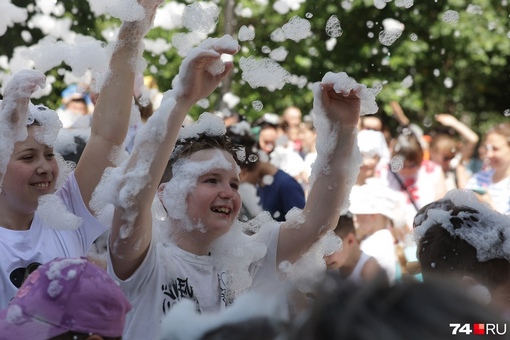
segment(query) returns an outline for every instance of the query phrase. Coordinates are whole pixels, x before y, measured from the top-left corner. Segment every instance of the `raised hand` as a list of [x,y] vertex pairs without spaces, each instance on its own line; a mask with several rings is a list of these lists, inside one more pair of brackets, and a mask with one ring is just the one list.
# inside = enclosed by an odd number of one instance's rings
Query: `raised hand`
[[357,83],[351,78],[344,73],[335,74],[328,72],[320,83],[316,84],[314,99],[314,106],[323,110],[331,122],[337,122],[346,127],[355,127],[358,121],[361,109],[361,103],[362,91],[367,88]]
[[38,89],[45,86],[46,78],[43,73],[33,70],[26,69],[20,71],[15,74],[8,83],[4,92],[4,99],[0,105],[0,117],[10,119],[11,123],[15,123],[20,119],[22,119],[24,124],[28,115],[28,107],[31,95]]
[[220,39],[207,39],[198,46],[190,51],[181,65],[177,78],[177,82],[174,82],[174,89],[177,93],[178,100],[187,102],[190,106],[195,104],[199,100],[206,97],[213,92],[222,80],[230,73],[233,68],[233,62],[223,62],[221,59],[221,54],[228,54],[232,55],[238,52],[239,46],[237,42],[231,36],[225,36]]
[[359,94],[361,87],[344,92],[338,92],[334,88],[334,84],[322,84],[323,97],[322,101],[326,112],[332,121],[338,121],[343,127],[355,127],[358,122],[361,103],[359,96]]
[[452,115],[451,114],[444,113],[440,114],[436,114],[434,119],[443,125],[449,127],[455,125],[458,121],[458,119]]

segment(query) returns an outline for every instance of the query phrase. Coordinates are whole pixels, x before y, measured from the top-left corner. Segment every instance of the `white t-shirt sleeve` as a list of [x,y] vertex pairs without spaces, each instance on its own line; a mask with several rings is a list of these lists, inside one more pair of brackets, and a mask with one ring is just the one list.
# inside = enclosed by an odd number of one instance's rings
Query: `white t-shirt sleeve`
[[82,249],[83,253],[87,253],[95,240],[107,230],[106,226],[98,221],[91,213],[86,206],[84,202],[77,182],[73,171],[71,172],[61,189],[56,192],[56,195],[60,197],[69,211],[78,217],[82,218],[83,222],[77,232],[80,234],[82,241]]

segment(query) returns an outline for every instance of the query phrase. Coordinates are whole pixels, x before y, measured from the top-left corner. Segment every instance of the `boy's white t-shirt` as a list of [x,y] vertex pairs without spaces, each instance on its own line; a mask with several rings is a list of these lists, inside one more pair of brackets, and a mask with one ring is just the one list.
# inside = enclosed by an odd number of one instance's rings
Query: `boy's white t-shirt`
[[100,223],[89,211],[84,203],[73,172],[68,177],[62,188],[57,191],[56,195],[60,197],[69,211],[84,220],[77,230],[57,230],[44,224],[36,211],[31,226],[29,230],[12,230],[0,227],[0,308],[6,308],[8,304],[18,289],[12,282],[10,278],[14,271],[19,272],[24,268],[33,263],[43,264],[58,257],[65,258],[86,256],[94,240],[107,230],[106,226]]
[[377,231],[360,242],[360,249],[368,255],[374,257],[381,266],[387,273],[390,283],[394,283],[396,279],[396,268],[398,261],[394,244],[395,241],[389,229],[383,229]]
[[[215,266],[212,256],[198,256],[185,251],[172,244],[153,241],[143,262],[131,277],[125,280],[121,280],[115,275],[111,262],[110,256],[108,256],[108,271],[119,283],[121,288],[133,306],[132,310],[127,314],[123,339],[127,340],[136,339],[159,339],[161,328],[161,320],[173,305],[182,299],[187,298],[196,302],[198,310],[203,313],[220,311],[234,302],[228,291],[227,274],[222,269]],[[274,227],[264,230],[264,235],[256,241],[267,244],[267,252],[264,257],[250,266],[249,271],[253,281],[250,289],[257,290],[265,290],[277,277],[276,258],[276,250],[279,232],[279,227]]]
[[365,253],[365,252],[361,251],[360,257],[357,262],[352,272],[346,279],[347,280],[357,284],[362,284],[364,281],[361,275],[363,268],[368,260],[372,257]]

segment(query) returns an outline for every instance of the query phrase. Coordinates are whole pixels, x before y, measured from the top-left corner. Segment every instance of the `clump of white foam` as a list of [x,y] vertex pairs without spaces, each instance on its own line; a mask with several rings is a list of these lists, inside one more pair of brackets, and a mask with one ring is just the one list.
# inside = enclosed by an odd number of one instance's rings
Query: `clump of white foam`
[[204,112],[195,123],[187,126],[181,129],[178,139],[181,140],[192,138],[197,138],[201,133],[205,134],[209,136],[220,136],[226,134],[226,127],[222,120],[218,117],[208,112]]
[[55,151],[61,154],[68,154],[77,153],[78,149],[78,145],[76,142],[76,138],[82,139],[85,143],[88,142],[90,135],[90,129],[60,129],[57,136],[54,146]]
[[[285,47],[281,46],[277,48],[272,50],[269,54],[269,57],[274,60],[279,62],[285,60],[289,52],[288,51]],[[293,78],[295,77],[294,75]]]
[[145,15],[145,12],[143,8],[138,2],[137,0],[111,0],[106,3],[106,10],[110,15],[123,21],[135,21],[143,19]]
[[297,16],[293,16],[289,21],[289,22],[283,25],[282,29],[287,39],[290,39],[297,42],[310,36],[311,34],[311,25],[309,21],[305,19],[301,18]]
[[[50,282],[47,289],[47,294],[52,298],[57,298],[60,293],[62,292],[63,286],[60,281],[61,280],[69,281],[75,279],[77,275],[76,269],[72,268],[67,268],[72,266],[81,265],[86,262],[86,259],[78,258],[76,259],[63,259],[59,261],[54,261],[50,264],[48,269],[45,274]],[[67,269],[67,273],[65,275],[63,271]]]
[[62,124],[58,117],[58,114],[53,110],[49,109],[43,105],[39,105],[35,106],[30,104],[29,107],[29,115],[35,119],[41,125],[40,128],[34,130],[34,137],[39,143],[53,147],[56,140],[59,132],[62,127]]
[[209,33],[213,31],[218,21],[218,17],[220,12],[219,8],[213,3],[201,3],[197,2],[187,6],[184,11],[182,18],[183,26],[191,31],[195,31],[203,33]]
[[55,154],[55,158],[57,162],[59,171],[55,186],[56,191],[57,190],[61,188],[67,179],[70,173],[74,170],[76,165],[75,166],[74,162],[66,161],[60,154],[56,153]]
[[279,265],[279,269],[286,274],[287,279],[298,289],[302,292],[312,292],[319,282],[321,282],[326,272],[326,265],[323,257],[329,255],[341,249],[342,241],[333,231],[328,231],[325,235],[312,245],[308,251],[299,258],[299,260],[292,264],[288,261],[284,261]]
[[271,296],[259,294],[254,292],[249,292],[239,297],[231,306],[220,313],[198,313],[194,302],[190,300],[184,299],[177,303],[162,320],[162,326],[161,339],[184,340],[188,340],[201,339],[207,332],[222,326],[253,319],[260,318],[264,318],[275,323],[287,321],[287,314],[283,311],[278,299]]
[[261,226],[274,222],[274,220],[269,212],[265,211],[262,211],[254,218],[250,220],[245,223],[242,223],[243,230],[250,233],[258,233],[258,232],[261,228]]
[[327,35],[333,38],[335,38],[340,37],[343,33],[343,31],[341,27],[340,21],[336,15],[333,15],[327,20],[325,30]]
[[451,23],[453,24],[458,22],[460,16],[458,12],[453,10],[447,10],[444,14],[443,12],[442,21],[443,21],[447,23]]
[[[417,242],[422,238],[430,227],[434,225],[439,225],[445,229],[453,236],[459,237],[475,248],[477,252],[477,259],[482,262],[497,258],[505,259],[510,261],[510,217],[502,214],[494,210],[486,204],[480,202],[472,191],[456,189],[448,192],[444,199],[439,200],[437,205],[428,209],[425,213],[417,214],[415,221],[414,236]],[[451,200],[455,206],[464,208],[457,214],[452,214],[451,204],[448,204],[447,200]]]
[[19,305],[15,304],[9,304],[8,309],[7,307],[6,317],[5,317],[7,322],[14,325],[21,324],[24,320],[24,316],[22,308]]
[[82,223],[82,219],[68,211],[68,210],[59,196],[50,194],[39,197],[39,204],[37,210],[38,215],[44,224],[58,230],[74,230],[79,228]]
[[235,222],[228,232],[213,242],[210,249],[214,261],[217,267],[227,272],[229,282],[226,294],[226,300],[232,300],[242,292],[251,287],[252,283],[252,277],[249,271],[251,264],[261,259],[267,252],[267,247],[265,243],[258,240],[256,236],[249,236],[244,233],[240,222]]
[[290,73],[277,63],[276,61],[269,58],[265,58],[261,60],[258,60],[253,57],[246,58],[241,56],[239,63],[239,65],[242,71],[242,79],[246,81],[253,88],[262,87],[266,87],[270,89],[282,89],[284,85],[290,81]]
[[241,41],[252,41],[255,37],[255,32],[253,28],[248,27],[245,25],[243,25],[239,30],[238,37],[240,42]]
[[27,9],[25,8],[18,7],[13,4],[9,1],[2,1],[0,15],[0,36],[4,35],[8,27],[13,27],[15,23],[22,23],[26,22],[28,15]]
[[302,214],[302,209],[296,208],[298,207],[294,207],[290,210],[289,210],[285,216],[285,220],[288,222],[285,224],[287,228],[295,228],[299,226],[305,222],[305,217],[303,213]]

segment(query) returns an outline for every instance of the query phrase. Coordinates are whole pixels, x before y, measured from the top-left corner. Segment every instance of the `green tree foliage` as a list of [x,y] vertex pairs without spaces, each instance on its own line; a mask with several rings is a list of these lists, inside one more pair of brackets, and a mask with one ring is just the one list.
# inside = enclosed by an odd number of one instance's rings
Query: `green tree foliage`
[[[390,0],[381,8],[376,8],[373,0],[353,1],[307,0],[296,9],[282,15],[274,9],[275,1],[219,0],[217,4],[222,11],[216,29],[208,35],[215,38],[230,32],[235,38],[242,25],[255,29],[254,40],[240,42],[242,49],[235,57],[236,66],[242,57],[269,58],[269,52],[282,47],[288,51],[286,58],[278,63],[293,76],[293,81],[279,90],[252,88],[242,78],[242,72],[237,66],[227,83],[209,98],[209,103],[193,109],[192,116],[197,116],[205,110],[214,111],[227,105],[221,100],[223,93],[231,92],[241,99],[234,109],[253,121],[266,112],[281,113],[288,105],[298,105],[306,115],[312,109],[312,95],[308,85],[321,80],[327,71],[345,72],[367,86],[381,89],[377,96],[381,114],[386,117],[392,116],[390,101],[398,101],[408,117],[427,129],[434,127],[433,114],[445,112],[455,115],[481,133],[490,125],[507,119],[510,111],[510,65],[510,8],[508,0],[472,0],[420,1]],[[101,33],[105,28],[119,25],[119,21],[108,16],[94,17],[87,2],[82,0],[67,0],[62,2],[65,8],[64,16],[72,19],[72,30],[104,40]],[[182,59],[174,47],[161,54],[144,53],[148,66],[144,74],[153,76],[162,91],[169,89]],[[0,55],[11,57],[15,46],[35,44],[44,34],[21,23],[10,28],[0,39]],[[296,16],[308,20],[311,27],[310,36],[301,40],[273,41],[270,35]],[[402,35],[391,44],[382,44],[379,38],[384,30],[383,21],[389,18],[404,24]],[[149,33],[148,39],[162,39],[171,45],[174,35],[188,32],[184,27],[170,31],[157,27]],[[56,69],[50,73],[58,79],[54,84],[55,94],[43,99],[48,105],[58,105],[60,92],[65,86]],[[325,30],[327,22],[334,14],[340,21],[343,34],[333,39]],[[17,6],[27,8],[34,5],[34,1],[11,0]],[[21,39],[22,30],[29,30],[33,40],[28,43]],[[265,106],[258,112],[251,103],[259,99]]]

